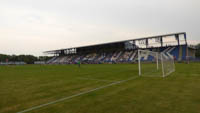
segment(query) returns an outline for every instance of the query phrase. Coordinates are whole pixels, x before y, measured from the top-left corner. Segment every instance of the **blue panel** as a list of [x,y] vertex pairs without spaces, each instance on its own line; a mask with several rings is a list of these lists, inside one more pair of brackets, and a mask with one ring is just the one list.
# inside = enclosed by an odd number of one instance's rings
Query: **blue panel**
[[186,60],[186,58],[187,54],[186,56],[187,46],[185,45],[183,46],[182,47],[182,52],[183,50],[182,55],[182,60]]
[[178,60],[179,56],[179,47],[177,45],[174,50],[169,54],[172,54],[175,58],[175,60]]

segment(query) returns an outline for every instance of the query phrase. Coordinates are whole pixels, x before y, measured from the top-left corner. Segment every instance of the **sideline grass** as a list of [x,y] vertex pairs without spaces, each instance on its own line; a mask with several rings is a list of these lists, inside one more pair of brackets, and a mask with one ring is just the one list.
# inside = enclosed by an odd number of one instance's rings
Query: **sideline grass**
[[[176,64],[176,72],[166,78],[150,77],[141,77],[130,81],[93,92],[65,101],[47,106],[27,113],[162,113],[200,113],[200,74],[200,63],[193,63],[191,64]],[[38,105],[47,103],[65,97],[96,88],[109,84],[109,83],[101,81],[76,79],[79,77],[91,78],[112,81],[118,81],[127,79],[134,76],[138,76],[137,65],[135,64],[122,64],[112,65],[105,64],[101,65],[84,65],[80,68],[74,65],[53,65],[43,66],[37,65],[15,66],[0,66],[0,113],[15,113]]]

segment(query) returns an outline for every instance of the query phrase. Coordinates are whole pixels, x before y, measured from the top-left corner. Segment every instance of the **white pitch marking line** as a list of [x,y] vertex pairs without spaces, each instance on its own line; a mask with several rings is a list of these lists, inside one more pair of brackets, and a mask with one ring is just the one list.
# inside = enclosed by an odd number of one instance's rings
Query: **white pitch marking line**
[[90,80],[94,80],[104,82],[116,82],[118,81],[105,80],[92,78],[80,77],[77,78],[79,79]]
[[25,110],[18,112],[16,113],[23,113],[34,110],[47,106],[53,104],[64,101],[65,100],[71,99],[71,98],[86,94],[92,92],[105,88],[109,87],[110,86],[111,86],[125,82],[130,81],[128,80],[132,80],[138,78],[138,76],[134,76],[136,77],[132,77],[128,79],[116,82],[106,85],[93,89],[80,93],[67,97],[59,99],[55,101],[54,101],[44,104],[39,105]]
[[149,78],[147,77],[152,78],[164,78],[160,76],[156,76],[150,75],[151,76],[148,75],[146,75],[141,77],[144,77]]

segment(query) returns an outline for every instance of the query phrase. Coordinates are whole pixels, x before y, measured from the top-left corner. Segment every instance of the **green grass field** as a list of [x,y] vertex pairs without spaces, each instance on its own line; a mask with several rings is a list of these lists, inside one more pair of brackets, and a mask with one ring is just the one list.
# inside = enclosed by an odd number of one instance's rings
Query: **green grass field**
[[[0,66],[0,113],[20,113],[20,112],[28,109],[27,113],[200,113],[200,63],[182,64],[176,64],[176,72],[173,73],[165,78],[159,77],[149,77],[145,76],[139,77],[138,72],[137,64],[120,64],[112,65],[108,64],[94,65],[82,65],[80,69],[75,65],[48,65],[44,66],[38,65],[12,66]],[[120,83],[117,81],[123,81]],[[93,89],[97,89],[94,92]]]

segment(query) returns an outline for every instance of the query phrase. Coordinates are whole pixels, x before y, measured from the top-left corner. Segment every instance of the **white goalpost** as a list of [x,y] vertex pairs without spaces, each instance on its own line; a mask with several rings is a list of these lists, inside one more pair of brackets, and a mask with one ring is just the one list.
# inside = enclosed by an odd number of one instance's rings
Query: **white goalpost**
[[170,74],[175,71],[174,59],[172,55],[168,53],[160,53],[147,50],[138,50],[138,62],[139,76],[149,76],[153,77],[156,76],[165,77],[169,75]]

